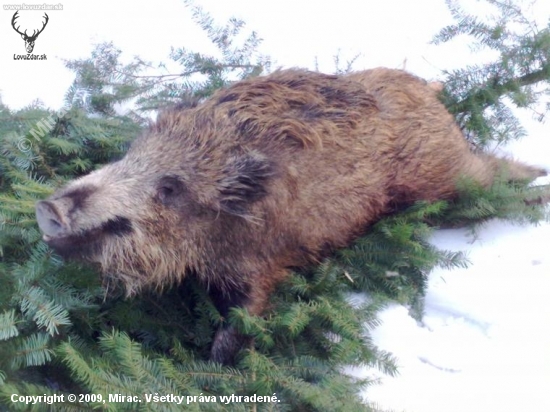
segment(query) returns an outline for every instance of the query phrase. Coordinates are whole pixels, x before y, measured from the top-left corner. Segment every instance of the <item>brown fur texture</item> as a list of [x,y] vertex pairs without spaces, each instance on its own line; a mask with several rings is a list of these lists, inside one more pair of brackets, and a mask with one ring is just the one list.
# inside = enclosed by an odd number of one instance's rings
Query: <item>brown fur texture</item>
[[[454,120],[437,98],[440,84],[431,84],[403,71],[382,68],[340,76],[297,70],[278,71],[268,76],[242,81],[214,94],[209,100],[194,107],[175,108],[160,115],[155,125],[134,143],[124,158],[69,184],[46,201],[37,203],[37,219],[48,243],[63,255],[98,262],[107,278],[122,282],[130,296],[145,287],[161,288],[176,283],[189,273],[195,274],[209,290],[224,315],[231,306],[245,306],[252,314],[260,314],[275,286],[288,275],[288,269],[314,262],[331,250],[344,247],[382,216],[399,206],[422,200],[450,199],[456,195],[456,182],[464,176],[488,187],[504,166],[510,179],[532,179],[546,173],[542,170],[511,161],[473,154]],[[213,359],[228,363],[238,345],[245,341],[226,329],[217,334],[212,350]]]

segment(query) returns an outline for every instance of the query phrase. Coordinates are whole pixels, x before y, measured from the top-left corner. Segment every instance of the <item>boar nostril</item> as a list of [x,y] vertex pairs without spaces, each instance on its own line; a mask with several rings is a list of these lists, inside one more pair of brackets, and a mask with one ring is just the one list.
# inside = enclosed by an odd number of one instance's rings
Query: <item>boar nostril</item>
[[51,219],[49,219],[48,223],[54,227],[61,227],[61,225],[58,221]]
[[64,221],[59,210],[53,202],[45,201],[39,201],[36,206],[36,218],[40,229],[46,236],[53,237],[61,235],[66,232],[67,232],[68,226]]

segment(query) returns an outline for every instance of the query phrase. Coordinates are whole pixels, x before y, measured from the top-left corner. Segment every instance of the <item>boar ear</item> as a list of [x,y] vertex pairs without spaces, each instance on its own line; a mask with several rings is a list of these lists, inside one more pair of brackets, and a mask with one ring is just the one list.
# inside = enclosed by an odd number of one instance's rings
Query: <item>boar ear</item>
[[267,193],[266,185],[268,180],[273,174],[273,165],[263,154],[256,152],[248,152],[246,154],[231,158],[224,169],[224,176],[220,183],[220,209],[228,213],[241,216],[246,216],[248,206],[254,202],[264,197]]

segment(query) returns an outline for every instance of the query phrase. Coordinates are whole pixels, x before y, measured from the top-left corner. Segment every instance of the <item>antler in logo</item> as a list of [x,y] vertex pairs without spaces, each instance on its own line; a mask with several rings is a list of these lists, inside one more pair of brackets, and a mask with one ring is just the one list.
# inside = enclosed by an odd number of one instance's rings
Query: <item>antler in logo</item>
[[30,54],[34,48],[35,41],[39,34],[43,31],[49,20],[48,14],[44,13],[45,20],[41,29],[37,31],[33,29],[33,34],[30,36],[27,35],[27,30],[24,32],[19,31],[19,26],[16,28],[15,26],[16,20],[19,16],[17,10],[12,18],[12,26],[17,33],[19,33],[25,42],[26,51]]

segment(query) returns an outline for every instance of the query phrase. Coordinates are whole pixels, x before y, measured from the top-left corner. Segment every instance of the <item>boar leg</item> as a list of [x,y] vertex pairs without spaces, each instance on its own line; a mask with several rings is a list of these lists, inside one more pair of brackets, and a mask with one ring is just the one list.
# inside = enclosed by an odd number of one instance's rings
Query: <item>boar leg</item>
[[[209,293],[221,315],[227,318],[230,308],[235,307],[244,307],[252,315],[261,315],[264,310],[269,299],[269,295],[274,289],[276,284],[288,276],[289,272],[284,270],[275,270],[268,276],[254,277],[248,282],[241,281],[239,286],[230,287],[226,284],[223,288],[217,287],[210,285],[209,289]],[[226,324],[219,329],[216,334],[212,345],[210,357],[211,360],[227,365],[234,364],[235,357],[242,347],[253,345],[253,338],[239,333],[233,326]]]

